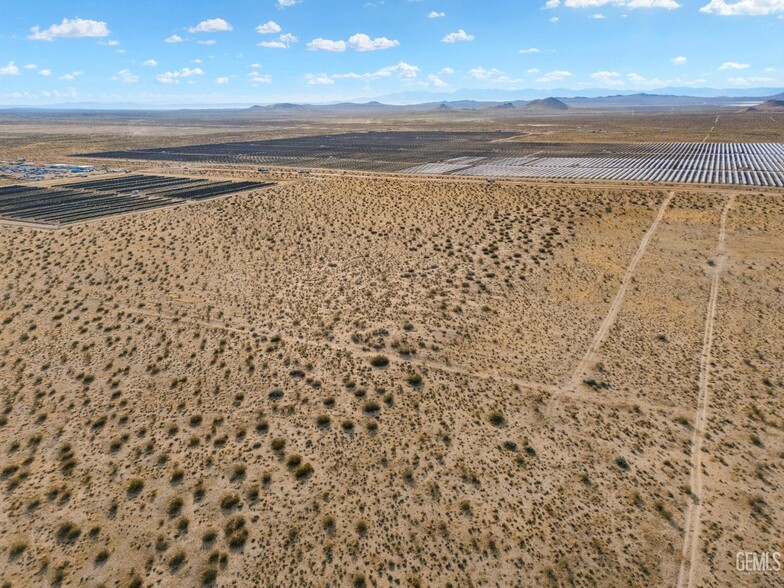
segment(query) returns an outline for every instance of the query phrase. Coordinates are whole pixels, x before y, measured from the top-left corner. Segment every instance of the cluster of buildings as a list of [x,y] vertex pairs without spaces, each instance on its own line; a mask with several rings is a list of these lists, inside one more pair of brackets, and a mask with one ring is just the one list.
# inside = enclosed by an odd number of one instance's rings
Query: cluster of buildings
[[91,172],[96,170],[95,166],[81,166],[69,164],[36,164],[28,162],[23,156],[18,159],[13,161],[0,161],[0,177],[8,177],[17,180],[33,181],[53,179],[59,177],[67,176],[86,177]]

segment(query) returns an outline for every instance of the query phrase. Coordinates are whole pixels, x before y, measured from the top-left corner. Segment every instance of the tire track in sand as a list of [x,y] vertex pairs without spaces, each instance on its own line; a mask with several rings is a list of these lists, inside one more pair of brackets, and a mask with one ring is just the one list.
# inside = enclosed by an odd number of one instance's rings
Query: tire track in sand
[[563,387],[563,392],[556,392],[551,399],[547,411],[548,415],[552,414],[555,409],[560,398],[564,392],[575,390],[603,342],[606,338],[612,326],[623,303],[626,293],[638,264],[644,254],[675,193],[670,191],[660,206],[658,214],[642,239],[636,252],[628,266],[622,281],[608,312],[595,335],[588,349],[574,370],[569,380]]
[[691,492],[686,514],[683,548],[677,584],[677,588],[694,587],[696,575],[696,566],[699,554],[699,532],[702,504],[703,485],[702,480],[702,462],[701,457],[707,417],[710,363],[720,275],[726,260],[724,248],[727,216],[736,196],[731,194],[724,208],[721,217],[717,249],[717,259],[712,271],[711,287],[706,315],[705,330],[700,363],[698,403],[691,443],[690,484]]

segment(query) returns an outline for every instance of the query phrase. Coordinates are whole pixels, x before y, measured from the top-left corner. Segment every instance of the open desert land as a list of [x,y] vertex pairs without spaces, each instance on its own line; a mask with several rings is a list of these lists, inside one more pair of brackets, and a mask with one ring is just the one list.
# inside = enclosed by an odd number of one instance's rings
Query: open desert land
[[[782,576],[738,572],[737,551],[784,551],[784,295],[784,203],[782,191],[764,187],[482,178],[383,173],[331,165],[301,175],[293,167],[273,166],[264,178],[276,184],[212,200],[55,227],[0,222],[0,583],[12,586],[777,586]],[[20,115],[0,123],[0,144],[9,155],[100,165],[143,173],[225,180],[260,180],[256,164],[90,158],[79,154],[387,129],[504,131],[516,142],[656,142],[667,126],[667,141],[777,142],[782,134],[766,113],[724,111],[685,116],[681,125],[671,113],[513,117],[504,113],[440,113],[360,118],[217,120],[207,136],[197,119],[85,121],[64,117],[57,133]]]

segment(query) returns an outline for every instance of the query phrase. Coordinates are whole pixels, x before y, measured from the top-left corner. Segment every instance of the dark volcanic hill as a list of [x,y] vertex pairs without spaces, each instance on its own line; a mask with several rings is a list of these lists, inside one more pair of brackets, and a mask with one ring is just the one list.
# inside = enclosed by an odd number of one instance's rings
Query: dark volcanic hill
[[762,111],[767,112],[771,111],[776,112],[784,112],[784,100],[778,99],[770,99],[758,105],[745,109],[751,112],[758,111]]
[[524,110],[541,112],[552,111],[564,111],[569,109],[569,106],[557,98],[549,97],[548,98],[531,101],[522,107]]

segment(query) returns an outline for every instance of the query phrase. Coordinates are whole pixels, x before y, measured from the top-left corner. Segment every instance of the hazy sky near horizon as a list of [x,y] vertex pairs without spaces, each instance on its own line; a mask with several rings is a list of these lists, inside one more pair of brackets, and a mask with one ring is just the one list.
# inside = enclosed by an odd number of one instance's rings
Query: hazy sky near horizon
[[0,104],[41,105],[67,102],[131,102],[148,104],[314,102],[373,97],[408,91],[448,92],[463,88],[552,89],[606,88],[611,91],[644,91],[666,86],[729,88],[754,87],[784,87],[784,0],[427,0],[190,0],[186,2],[167,0],[31,0],[4,3],[0,26]]

